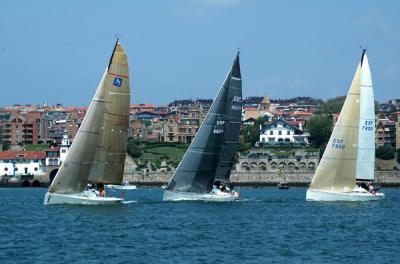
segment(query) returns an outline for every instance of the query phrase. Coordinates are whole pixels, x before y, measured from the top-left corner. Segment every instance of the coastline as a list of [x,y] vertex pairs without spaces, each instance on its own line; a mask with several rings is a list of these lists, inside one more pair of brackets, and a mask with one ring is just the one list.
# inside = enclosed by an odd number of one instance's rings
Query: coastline
[[[311,182],[314,172],[286,172],[282,173],[272,172],[231,172],[231,181],[235,186],[252,187],[262,187],[275,186],[280,182],[285,182],[291,186],[308,186]],[[124,173],[124,180],[139,187],[159,187],[167,184],[172,176],[173,172],[155,172],[151,173]],[[400,187],[400,171],[393,171],[375,171],[375,178],[382,187]],[[1,182],[0,187],[6,188],[21,187],[42,187],[47,188],[49,185],[49,178],[41,176],[36,177],[34,176],[33,180],[27,181],[28,180],[9,183]]]

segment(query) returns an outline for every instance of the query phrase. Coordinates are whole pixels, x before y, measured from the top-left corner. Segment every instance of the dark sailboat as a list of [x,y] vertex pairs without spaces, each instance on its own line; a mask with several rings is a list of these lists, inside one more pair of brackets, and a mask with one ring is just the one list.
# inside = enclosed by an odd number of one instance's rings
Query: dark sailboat
[[203,122],[201,126],[170,181],[164,193],[164,200],[232,200],[238,198],[238,193],[229,190],[229,187],[223,185],[221,191],[213,186],[216,179],[225,183],[229,181],[230,174],[234,161],[239,140],[242,109],[242,84],[239,59],[239,53],[238,53],[228,74]]

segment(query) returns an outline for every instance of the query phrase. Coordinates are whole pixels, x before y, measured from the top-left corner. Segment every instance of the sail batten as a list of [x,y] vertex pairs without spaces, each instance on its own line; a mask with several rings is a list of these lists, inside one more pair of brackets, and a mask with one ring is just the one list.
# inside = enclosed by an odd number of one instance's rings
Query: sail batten
[[[237,141],[235,137],[239,138],[240,121],[242,105],[241,78],[240,72],[239,55],[238,53],[231,68],[196,135],[180,163],[171,180],[168,185],[167,190],[200,193],[205,193],[211,191],[214,180],[220,173],[220,160],[224,165],[226,161],[233,161],[236,150],[235,146],[231,144],[225,144],[226,141]],[[224,149],[231,154],[224,158],[221,151]],[[239,121],[238,125],[231,124],[230,120]],[[224,170],[224,178],[227,171],[229,175],[232,165],[228,170]],[[234,146],[234,148],[227,149],[227,146]]]

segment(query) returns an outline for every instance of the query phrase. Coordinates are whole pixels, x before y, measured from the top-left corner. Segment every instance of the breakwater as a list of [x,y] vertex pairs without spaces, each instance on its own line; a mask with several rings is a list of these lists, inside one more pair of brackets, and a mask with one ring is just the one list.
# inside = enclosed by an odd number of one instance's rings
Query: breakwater
[[[231,177],[231,182],[237,186],[251,186],[255,187],[260,186],[274,186],[280,182],[285,181],[290,185],[295,186],[307,186],[311,182],[314,172],[286,172],[282,173],[270,172],[232,172]],[[168,183],[169,180],[172,176],[172,172],[167,173],[157,172],[151,173],[126,173],[123,178],[133,184],[140,186],[160,186]],[[400,187],[400,171],[375,171],[375,178],[379,181],[382,186],[387,186]]]
[[[235,172],[237,171],[231,173],[231,181],[234,185],[239,186],[261,187],[264,186],[274,186],[283,181],[287,182],[290,186],[305,186],[309,185],[312,179],[314,172],[256,172],[252,171],[246,172]],[[149,187],[158,187],[167,184],[173,174],[172,172],[153,172],[149,173],[124,173],[124,181],[127,181],[138,186]],[[8,181],[3,178],[0,181],[0,187],[49,187],[49,182],[51,177],[44,175],[33,176],[28,179],[19,177],[17,181]],[[382,186],[391,187],[400,187],[400,171],[375,171],[375,178]]]

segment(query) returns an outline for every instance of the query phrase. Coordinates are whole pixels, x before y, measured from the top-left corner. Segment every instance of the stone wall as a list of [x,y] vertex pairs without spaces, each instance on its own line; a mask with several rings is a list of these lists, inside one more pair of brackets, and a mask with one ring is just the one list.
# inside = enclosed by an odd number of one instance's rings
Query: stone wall
[[[286,181],[291,185],[306,186],[311,182],[314,172],[241,172],[232,172],[231,177],[231,182],[239,186],[273,186],[282,181]],[[173,174],[172,172],[166,173],[157,173],[127,173],[124,175],[124,179],[139,186],[160,186],[168,183]],[[382,186],[400,186],[400,171],[375,171],[375,178],[380,182]]]

